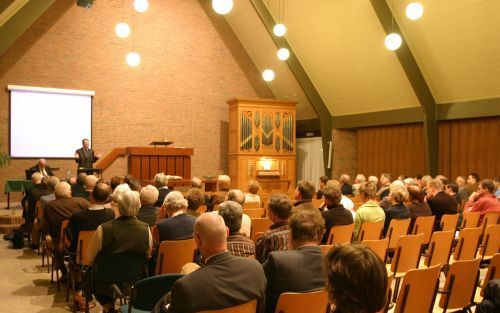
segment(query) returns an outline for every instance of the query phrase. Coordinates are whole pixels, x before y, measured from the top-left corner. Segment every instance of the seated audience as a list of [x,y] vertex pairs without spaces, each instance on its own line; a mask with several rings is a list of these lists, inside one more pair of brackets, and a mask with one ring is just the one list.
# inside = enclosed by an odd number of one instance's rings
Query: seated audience
[[54,176],[54,175],[51,168],[46,164],[46,160],[42,158],[43,159],[39,159],[38,163],[34,166],[29,169],[29,170],[32,174],[37,172],[41,174],[43,175],[41,176]]
[[420,216],[431,216],[432,214],[431,210],[427,203],[424,200],[425,196],[418,186],[414,186],[407,187],[409,197],[405,204],[408,209],[409,209],[410,215],[411,220],[410,231],[412,230],[416,219]]
[[369,248],[361,244],[351,244],[337,247],[329,252],[324,260],[326,270],[328,298],[331,305],[331,313],[374,313],[381,312],[386,303],[387,297],[388,279],[385,265],[379,257]]
[[368,182],[372,183],[378,186],[378,177],[376,176],[369,176],[368,178]]
[[477,192],[473,192],[469,198],[469,201],[465,205],[464,210],[468,212],[480,212],[482,218],[488,212],[500,212],[500,202],[496,198],[494,194],[494,189],[495,187],[493,181],[487,179],[483,179],[479,184]]
[[314,184],[312,182],[305,180],[300,180],[297,184],[295,194],[295,198],[296,202],[293,205],[295,210],[307,209],[310,210],[315,210],[319,209],[312,204],[312,199],[316,193]]
[[63,263],[63,251],[56,249],[60,240],[61,227],[63,220],[69,220],[72,214],[78,211],[88,209],[89,205],[88,201],[82,198],[75,198],[71,197],[71,186],[66,182],[61,182],[56,185],[54,194],[55,194],[56,199],[47,203],[43,211],[43,216],[42,229],[48,234],[47,239],[47,246],[54,251],[54,265],[62,272],[63,276],[62,281],[65,281],[66,269]]
[[155,207],[161,207],[163,204],[166,197],[171,191],[168,187],[168,181],[167,176],[162,173],[157,173],[159,174],[156,174],[154,179],[155,183],[155,187],[158,189],[159,193],[158,199],[156,203],[155,202]]
[[[236,202],[242,206],[242,208],[245,201],[245,196],[243,192],[241,190],[237,189],[232,189],[227,192],[226,196],[225,201],[232,201]],[[242,219],[242,223],[241,227],[239,231],[249,237],[250,237],[251,227],[251,219],[247,214],[243,213]]]
[[328,239],[329,233],[331,228],[335,226],[353,224],[353,217],[350,211],[345,209],[340,202],[341,198],[341,193],[340,189],[334,186],[326,186],[324,190],[324,197],[325,201],[326,209],[321,213],[325,221],[325,232],[323,237],[321,241],[322,244],[326,244]]
[[115,189],[118,185],[119,185],[124,183],[123,178],[119,176],[115,176],[110,179],[110,186],[113,193]]
[[54,176],[44,176],[48,178],[46,178],[47,194],[40,197],[40,206],[43,211],[47,203],[56,199],[55,192],[55,188],[59,182],[58,178]]
[[443,184],[443,186],[446,186],[448,183],[448,179],[443,175],[438,175],[434,178],[441,180],[441,181]]
[[225,201],[227,193],[228,192],[230,187],[231,181],[230,177],[227,175],[219,175],[217,183],[217,191],[213,193],[212,194],[207,205],[208,211],[213,211],[214,207],[219,204]]
[[424,194],[428,194],[427,193],[426,189],[428,184],[432,179],[432,177],[428,175],[424,175],[420,180],[419,186]]
[[351,187],[350,180],[350,176],[346,174],[342,174],[339,180],[341,184],[341,188],[340,188],[342,195],[349,196],[351,196],[353,192],[352,185]]
[[256,259],[261,263],[265,262],[269,253],[273,251],[286,250],[291,249],[290,234],[289,221],[292,211],[292,206],[288,197],[284,195],[272,195],[269,200],[268,209],[268,215],[273,224],[271,225],[269,230],[265,232],[256,242]]
[[466,186],[467,190],[467,198],[469,198],[471,194],[477,191],[478,190],[478,186],[480,179],[479,175],[478,174],[473,172],[468,175],[467,178],[466,182],[467,182]]
[[458,186],[458,190],[457,194],[460,201],[458,202],[466,201],[468,198],[468,190],[466,182],[466,178],[463,176],[458,176],[455,181],[455,182]]
[[171,191],[167,196],[161,209],[166,212],[167,217],[161,221],[156,225],[156,229],[154,235],[155,241],[160,242],[166,240],[179,240],[191,238],[193,237],[193,229],[196,218],[186,213],[187,205],[187,201],[179,191]]
[[140,192],[141,190],[141,184],[139,180],[131,177],[128,181],[128,183],[127,183],[132,191]]
[[80,197],[89,200],[90,193],[86,190],[85,182],[88,175],[84,172],[82,172],[77,175],[76,182],[75,184],[71,184],[71,188],[72,196],[75,197]]
[[158,210],[154,205],[158,199],[159,193],[157,188],[151,185],[146,185],[148,186],[143,187],[140,192],[140,196],[141,206],[137,215],[137,219],[144,222],[150,226],[155,226],[157,218]]
[[84,199],[89,200],[90,196],[90,194],[94,188],[94,187],[99,179],[96,176],[92,175],[87,175],[87,177],[85,179],[85,187],[86,191],[85,195],[88,196]]
[[42,185],[42,181],[43,175],[38,172],[32,174],[31,179],[33,185],[26,190],[26,195],[27,205],[22,215],[26,222],[29,224],[33,223],[35,216],[36,207],[36,203],[40,198],[41,196],[45,194],[46,189],[44,185]]
[[447,194],[443,191],[443,185],[441,180],[437,179],[432,179],[427,185],[427,202],[431,210],[432,214],[436,216],[435,225],[435,230],[441,230],[440,225],[441,217],[445,214],[456,214],[458,211],[458,205],[454,197]]
[[388,198],[391,204],[385,211],[386,218],[384,224],[384,233],[387,233],[388,228],[392,219],[403,219],[410,218],[410,213],[408,208],[404,204],[408,197],[408,192],[406,188],[400,181],[394,181],[390,186]]
[[403,182],[405,186],[406,187],[413,186],[418,187],[418,182],[413,178],[407,178],[403,180]]
[[381,186],[377,193],[377,197],[378,196],[380,200],[389,195],[390,191],[390,185],[392,181],[392,179],[391,174],[386,173],[382,173],[380,177],[380,184]]
[[186,212],[190,215],[197,217],[202,213],[197,212],[198,208],[202,205],[205,205],[205,201],[206,197],[202,190],[198,188],[194,187],[187,192],[186,199],[188,203],[187,209]]
[[352,186],[353,191],[353,195],[355,196],[359,194],[359,189],[360,185],[366,182],[366,177],[362,174],[357,174],[357,175],[355,179],[354,183]]
[[[341,197],[340,204],[346,209],[351,212],[351,213],[353,217],[355,216],[354,205],[353,201],[348,197],[343,195]],[[326,186],[332,186],[340,190],[340,185],[339,181],[335,180],[329,180]],[[326,208],[326,204],[324,202],[320,209],[324,209]]]
[[204,213],[196,221],[194,232],[197,245],[203,256],[205,264],[199,269],[177,280],[169,293],[159,300],[152,312],[157,313],[192,313],[207,310],[217,310],[242,304],[256,299],[258,303],[258,313],[263,304],[266,282],[265,276],[261,266],[255,260],[233,256],[228,250],[226,241],[227,237],[227,230],[222,217],[216,214]]
[[459,204],[461,203],[460,195],[459,197],[458,191],[459,189],[457,184],[455,183],[450,183],[446,185],[445,184],[444,192],[449,195],[454,197],[458,205]]
[[245,194],[245,202],[247,203],[251,202],[252,203],[258,203],[260,207],[261,201],[260,197],[258,193],[260,189],[260,185],[258,181],[254,180],[250,180],[248,183],[248,193]]
[[266,297],[265,300],[266,306],[265,313],[274,313],[279,296],[283,293],[288,292],[305,292],[324,289],[326,279],[322,268],[323,262],[323,258],[321,250],[318,246],[323,235],[324,229],[324,221],[318,210],[296,210],[290,219],[291,243],[293,250],[271,252],[263,266],[267,281]]
[[385,220],[385,213],[376,201],[377,186],[373,183],[368,182],[360,185],[359,190],[363,204],[357,209],[354,221],[355,226],[354,230],[353,239],[358,240],[362,224],[369,222],[376,222]]
[[131,190],[128,184],[124,183],[121,184],[117,186],[116,186],[113,192],[110,197],[112,201],[109,205],[109,207],[113,209],[115,213],[115,216],[118,217],[120,216],[119,208],[118,207],[117,200],[120,196],[122,194],[127,191]]
[[[128,259],[134,268],[142,268],[151,252],[152,246],[152,238],[149,227],[146,223],[139,221],[136,216],[140,207],[139,193],[131,190],[126,190],[116,199],[120,215],[118,218],[104,223],[97,228],[96,232],[92,238],[87,249],[89,261],[98,269],[100,264],[108,264],[112,262],[118,267],[120,262]],[[103,308],[103,312],[116,312],[114,308],[115,301],[113,289],[110,282],[101,280],[98,275],[92,281],[92,290],[97,300]],[[116,283],[121,290],[126,290],[129,284],[137,281],[146,276],[145,271],[132,278],[130,282]],[[117,268],[117,270],[129,270],[124,268],[123,269]]]
[[[31,243],[30,248],[34,250],[39,249],[40,239],[41,222],[36,217],[36,206],[39,201],[41,210],[41,197],[48,195],[54,192],[48,187],[50,176],[43,176],[39,173],[34,173],[35,177],[36,178],[32,178],[33,183],[38,181],[38,177],[42,177],[40,184],[36,184],[33,189],[28,189],[27,193],[28,203],[28,220],[27,222],[29,225],[32,221],[31,236]],[[32,219],[30,223],[29,219],[32,214]],[[55,199],[55,195],[53,198]]]
[[247,257],[255,255],[255,244],[249,237],[242,233],[240,231],[242,220],[243,211],[241,205],[236,202],[232,201],[226,201],[220,204],[218,213],[223,217],[225,224],[229,231],[229,235],[227,238],[227,246],[229,251],[233,256]]
[[321,176],[319,180],[320,180],[319,187],[319,188],[316,193],[316,199],[322,199],[323,195],[323,189],[324,189],[326,185],[329,180],[329,177],[325,176]]
[[[202,186],[203,186],[203,182],[200,178],[196,177],[193,177],[191,183],[191,188],[196,188],[202,191],[203,191]],[[204,196],[204,202],[203,204],[207,205],[209,202],[209,198],[205,193]]]

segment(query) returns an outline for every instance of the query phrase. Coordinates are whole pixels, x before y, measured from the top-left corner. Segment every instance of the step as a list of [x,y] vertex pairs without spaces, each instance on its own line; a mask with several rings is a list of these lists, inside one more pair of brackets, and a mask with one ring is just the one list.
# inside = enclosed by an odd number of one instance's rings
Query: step
[[7,234],[11,233],[14,229],[19,229],[19,227],[23,224],[0,224],[0,234]]
[[4,216],[0,216],[0,224],[23,224],[24,222],[24,218],[20,216],[16,215],[2,215]]

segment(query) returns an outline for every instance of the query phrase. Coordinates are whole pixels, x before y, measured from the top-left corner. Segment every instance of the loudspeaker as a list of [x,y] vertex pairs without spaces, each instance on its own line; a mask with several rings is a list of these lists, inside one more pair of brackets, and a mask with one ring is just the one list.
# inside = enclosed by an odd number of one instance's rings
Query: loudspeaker
[[91,8],[92,8],[94,0],[77,0],[77,6],[83,7],[88,9]]

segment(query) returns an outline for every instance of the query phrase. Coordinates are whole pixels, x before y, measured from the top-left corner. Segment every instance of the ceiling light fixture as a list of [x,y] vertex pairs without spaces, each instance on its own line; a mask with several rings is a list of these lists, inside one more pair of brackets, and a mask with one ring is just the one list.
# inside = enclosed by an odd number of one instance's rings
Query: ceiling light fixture
[[143,13],[148,10],[149,6],[149,4],[148,0],[134,0],[134,1],[133,5],[135,10],[140,13]]
[[285,25],[280,23],[278,24],[276,24],[273,28],[273,32],[276,36],[281,37],[285,35],[287,30]]
[[262,77],[266,82],[270,82],[275,79],[275,74],[273,70],[269,69],[267,69],[262,72]]
[[281,48],[277,51],[277,55],[280,60],[284,61],[288,59],[290,55],[290,53],[288,49],[286,48]]
[[233,0],[212,0],[212,6],[215,12],[219,14],[224,15],[228,13],[232,10],[233,4]]
[[406,15],[409,19],[414,20],[421,18],[424,12],[424,9],[421,3],[417,2],[411,2],[406,8]]
[[126,63],[131,67],[136,67],[140,64],[141,60],[141,59],[140,55],[136,52],[129,52],[126,56]]
[[392,33],[388,35],[387,35],[385,39],[385,44],[386,48],[392,51],[396,50],[400,47],[402,43],[402,39],[400,35],[396,33]]
[[123,22],[119,22],[116,26],[115,28],[115,32],[117,36],[121,38],[125,38],[129,36],[130,32],[130,27],[127,23]]

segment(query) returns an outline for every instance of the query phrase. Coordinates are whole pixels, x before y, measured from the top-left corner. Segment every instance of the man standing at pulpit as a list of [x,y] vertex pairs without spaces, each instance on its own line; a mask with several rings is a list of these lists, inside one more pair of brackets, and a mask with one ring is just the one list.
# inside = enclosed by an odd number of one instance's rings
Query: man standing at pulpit
[[93,163],[94,163],[98,160],[100,156],[95,154],[93,150],[89,148],[89,140],[87,139],[83,139],[82,142],[83,147],[75,151],[75,160],[78,164],[78,168],[77,171],[78,173],[83,172],[91,172],[87,174],[92,174],[92,171],[86,171],[90,169],[93,169]]

